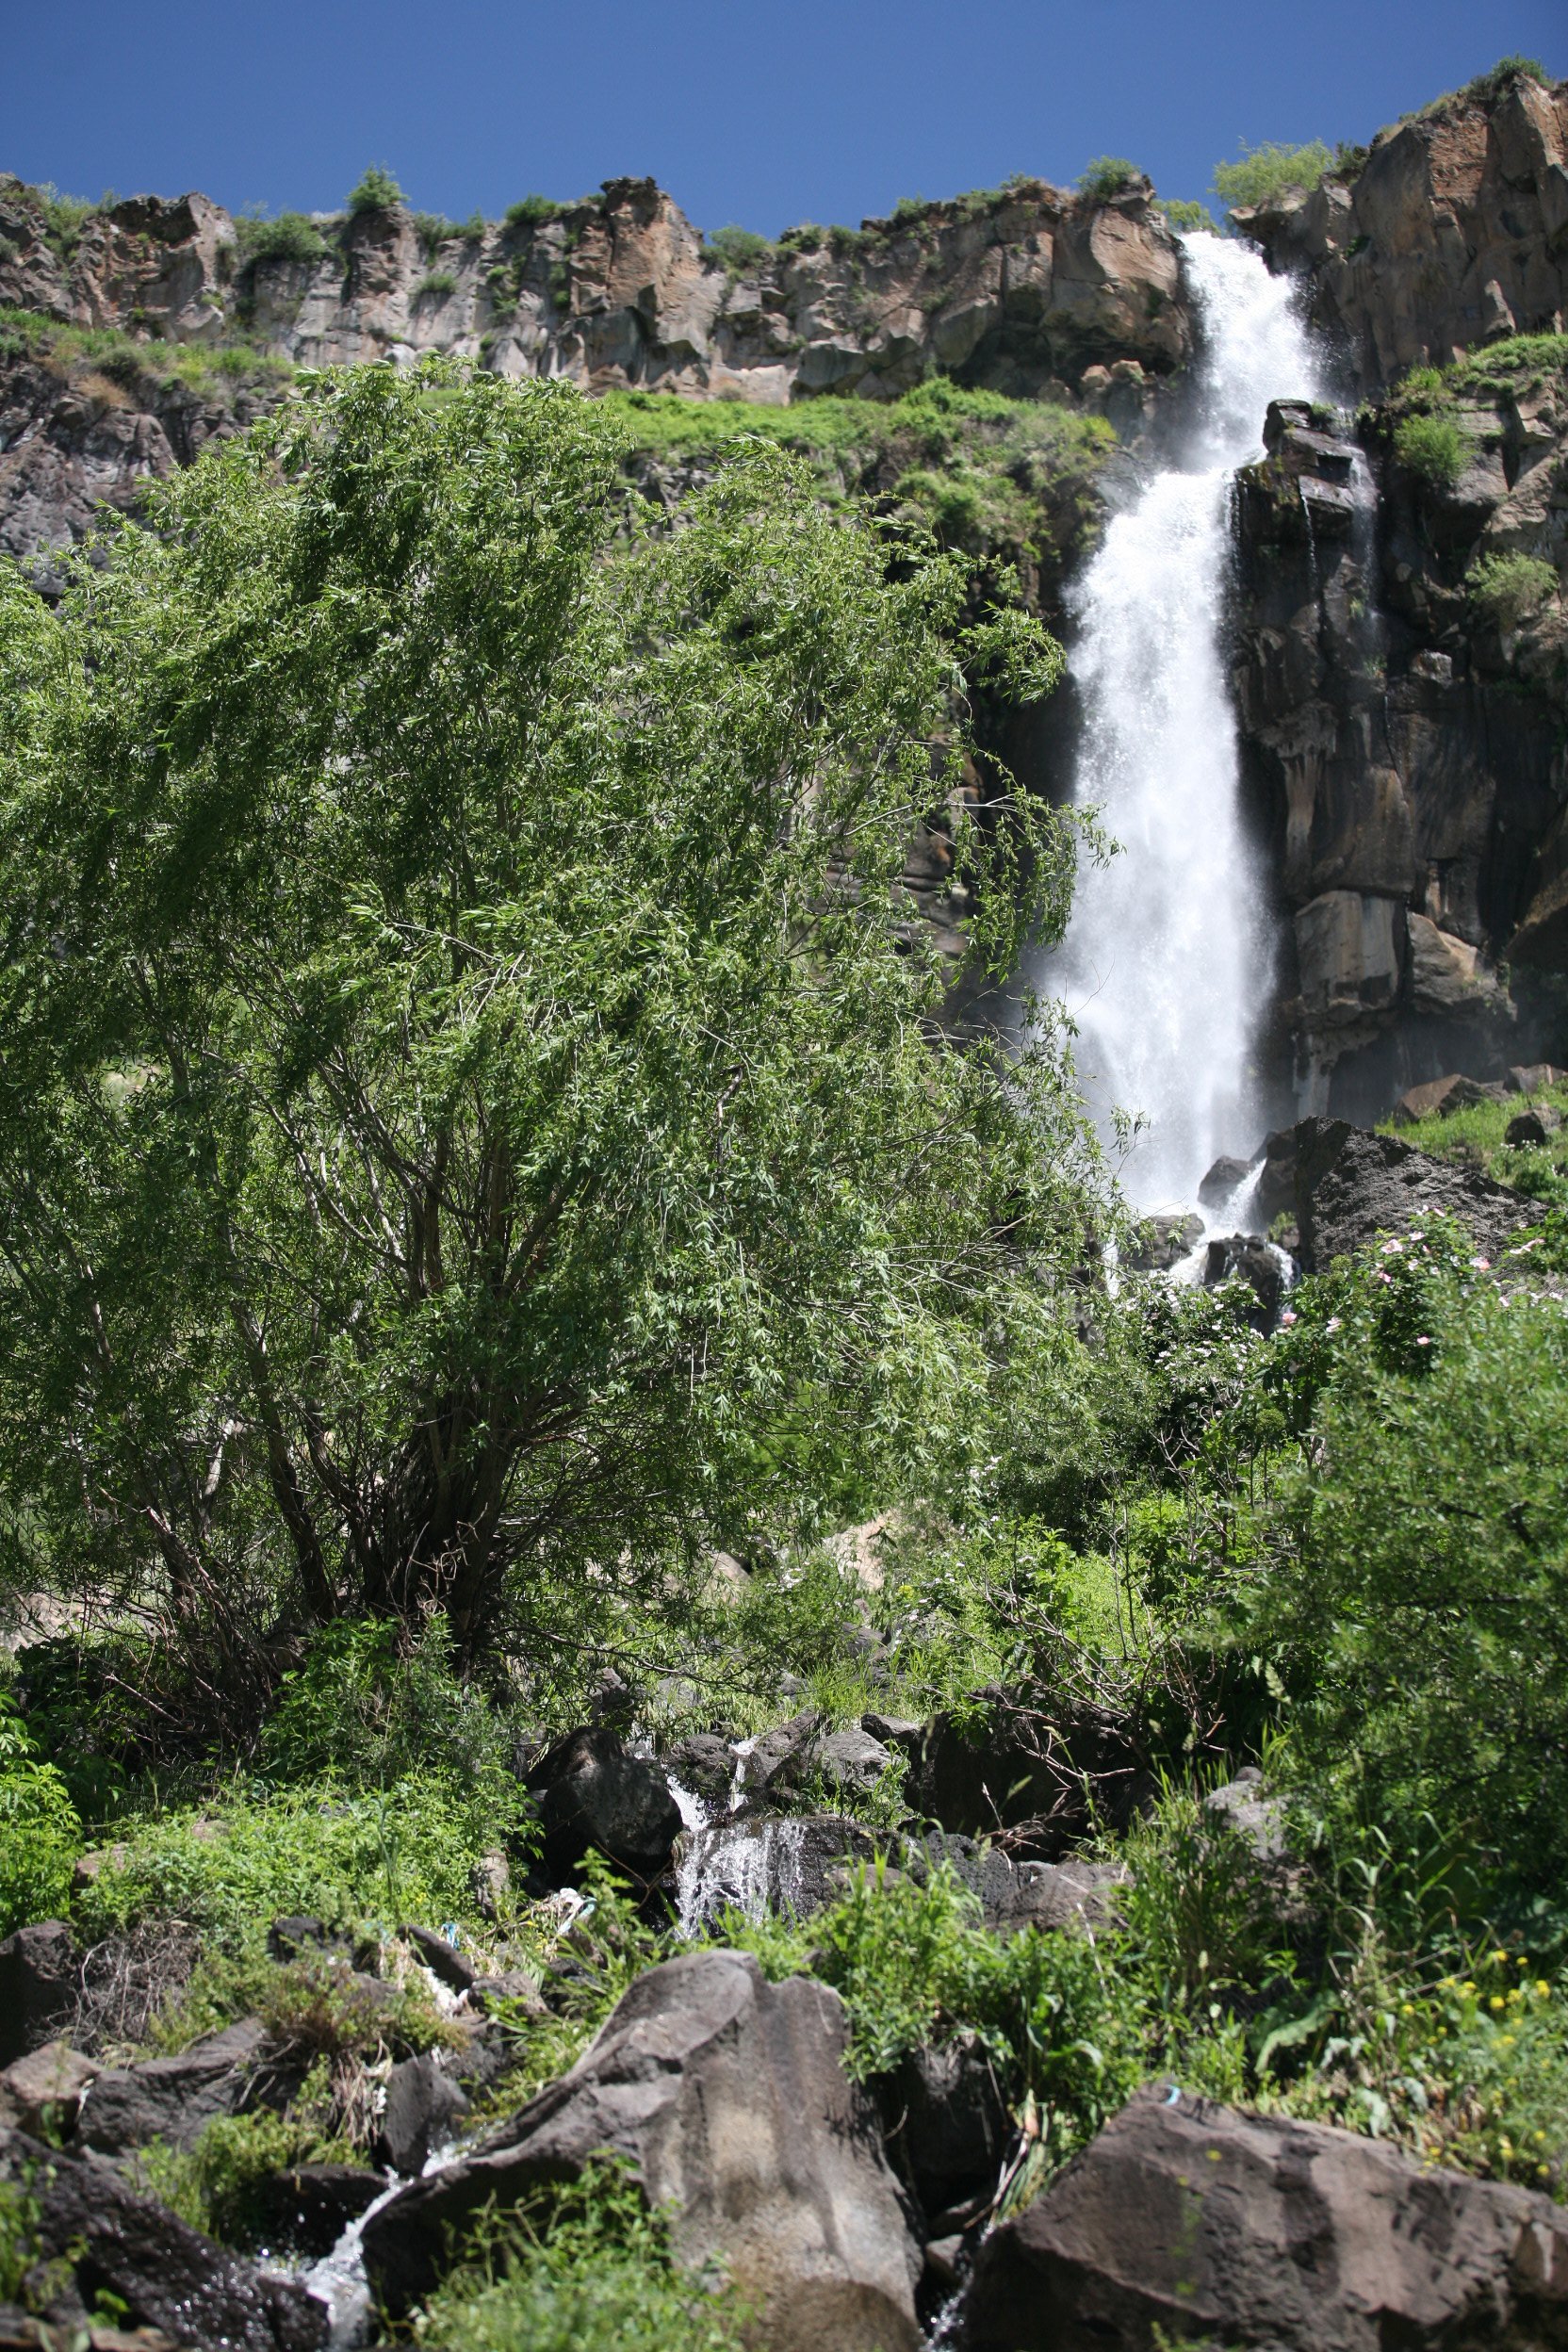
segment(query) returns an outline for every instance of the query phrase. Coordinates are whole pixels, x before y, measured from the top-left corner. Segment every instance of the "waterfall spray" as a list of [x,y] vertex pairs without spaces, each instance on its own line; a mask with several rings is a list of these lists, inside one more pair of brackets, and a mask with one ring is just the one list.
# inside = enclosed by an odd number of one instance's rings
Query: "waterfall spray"
[[1204,335],[1189,418],[1173,461],[1114,517],[1072,599],[1081,629],[1071,664],[1086,715],[1074,797],[1098,808],[1122,851],[1106,867],[1083,870],[1068,938],[1040,980],[1077,1021],[1079,1078],[1098,1125],[1108,1135],[1118,1110],[1145,1121],[1122,1173],[1128,1195],[1143,1209],[1191,1202],[1200,1178],[1217,1154],[1256,1141],[1247,1067],[1257,1014],[1269,984],[1269,955],[1238,808],[1238,754],[1219,633],[1229,561],[1228,488],[1233,470],[1262,454],[1262,423],[1270,399],[1315,396],[1317,373],[1290,287],[1242,242],[1194,232],[1181,241]]

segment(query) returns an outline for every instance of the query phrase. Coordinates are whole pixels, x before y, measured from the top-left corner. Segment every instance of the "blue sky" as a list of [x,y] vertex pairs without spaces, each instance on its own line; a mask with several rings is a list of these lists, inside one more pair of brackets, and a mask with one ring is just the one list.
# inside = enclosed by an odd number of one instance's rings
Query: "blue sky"
[[1139,161],[1168,196],[1202,195],[1215,161],[1266,139],[1358,139],[1514,51],[1568,74],[1568,9],[1552,0],[776,0],[765,9],[725,0],[594,0],[548,6],[530,0],[0,0],[0,166],[84,195],[202,188],[229,206],[335,207],[368,160],[389,164],[417,206],[463,217],[477,207],[493,216],[529,190],[568,199],[620,172],[656,175],[704,229],[736,220],[772,235],[800,220],[855,222],[907,195],[942,196],[1023,171],[1066,182],[1105,152]]

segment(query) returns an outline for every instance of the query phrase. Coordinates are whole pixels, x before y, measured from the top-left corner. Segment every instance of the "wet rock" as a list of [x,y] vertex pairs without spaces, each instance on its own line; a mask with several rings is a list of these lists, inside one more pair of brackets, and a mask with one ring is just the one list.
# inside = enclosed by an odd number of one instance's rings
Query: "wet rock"
[[0,2121],[33,2132],[48,2122],[68,2136],[75,2127],[83,2095],[102,2069],[62,2039],[52,2040],[11,2063],[0,2075]]
[[1204,1285],[1211,1288],[1230,1279],[1241,1279],[1252,1289],[1257,1302],[1247,1319],[1262,1332],[1271,1331],[1277,1324],[1285,1287],[1285,1270],[1280,1259],[1260,1235],[1234,1234],[1227,1238],[1214,1238],[1208,1244],[1203,1273]]
[[543,1865],[556,1885],[569,1882],[590,1851],[599,1852],[639,1878],[651,1882],[663,1871],[681,1826],[680,1813],[659,1763],[626,1753],[618,1730],[609,1723],[579,1729],[548,1750],[529,1775],[529,1786],[537,1792],[544,1833]]
[[875,2084],[890,2159],[917,2197],[925,2215],[938,2215],[995,2186],[1012,2127],[990,2058],[976,2036],[965,2033],[941,2045],[916,2050]]
[[715,1734],[694,1734],[668,1747],[662,1759],[670,1777],[710,1805],[727,1804],[736,1775],[736,1756],[727,1742]]
[[682,2264],[719,2259],[759,2314],[759,2337],[775,2352],[911,2352],[918,2340],[912,2297],[922,2261],[898,2188],[882,2151],[872,2103],[842,2072],[847,2025],[837,1995],[804,1977],[770,1986],[751,1955],[714,1950],[682,1956],[652,1968],[632,1985],[578,2065],[458,2165],[407,2188],[369,2219],[363,2241],[371,2281],[392,2314],[405,2313],[443,2272],[453,2238],[488,2204],[501,2215],[542,2183],[575,2177],[597,2151],[618,2151],[635,2162],[649,2199],[671,2206],[671,2246]]
[[77,2134],[87,2147],[109,2155],[124,2154],[158,2138],[176,2148],[189,2148],[214,2115],[237,2114],[247,2102],[254,2072],[267,2046],[267,2032],[259,2019],[250,2018],[196,2041],[183,2053],[102,2073],[83,2098]]
[[1568,2339],[1568,2214],[1544,2196],[1425,2166],[1389,2145],[1326,2126],[1259,2118],[1185,2096],[1172,2106],[1163,2087],[1141,2091],[1033,2206],[991,2233],[981,2249],[966,2304],[965,2352],[1146,2352],[1159,2328],[1172,2338],[1290,2352],[1413,2352],[1455,2345],[1545,2345]]
[[293,2282],[268,2276],[194,2231],[161,2205],[131,2193],[112,2165],[91,2156],[78,2157],[15,2132],[0,2148],[0,2171],[12,2179],[28,2178],[40,2201],[38,2258],[61,2263],[75,2282],[75,2295],[90,2310],[105,2292],[123,2304],[130,2325],[158,2328],[183,2346],[223,2346],[226,2352],[318,2352],[327,2334],[327,2308]]
[[766,1911],[784,1918],[808,1919],[839,1898],[854,1870],[872,1862],[888,1845],[857,1821],[829,1814],[750,1816],[715,1823],[682,1839],[675,1883],[682,1919],[690,1931],[714,1922],[729,1908],[757,1918]]
[[823,1726],[822,1716],[809,1710],[789,1719],[757,1739],[740,1765],[742,1790],[753,1798],[799,1786],[806,1776],[808,1754]]
[[417,2174],[434,2148],[449,2138],[470,2107],[466,2094],[432,2054],[428,2053],[394,2065],[387,2081],[385,2099],[373,2148],[376,2162],[402,2175]]
[[1254,1163],[1221,1154],[1212,1165],[1200,1181],[1198,1189],[1199,1202],[1206,1207],[1218,1207],[1228,1200],[1251,1172]]
[[7,2064],[53,2038],[74,2011],[78,1988],[77,1957],[71,1929],[63,1921],[49,1920],[23,1927],[0,1942],[0,2064]]
[[302,2164],[272,2174],[255,2185],[250,2195],[258,2241],[271,2251],[284,2250],[314,2260],[330,2252],[347,2226],[364,2213],[388,2184],[383,2174],[365,2165]]

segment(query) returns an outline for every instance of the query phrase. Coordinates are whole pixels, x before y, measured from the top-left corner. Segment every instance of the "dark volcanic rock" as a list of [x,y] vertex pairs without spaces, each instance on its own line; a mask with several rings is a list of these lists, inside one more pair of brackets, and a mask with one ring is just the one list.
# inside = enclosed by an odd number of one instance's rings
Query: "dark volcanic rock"
[[253,2073],[268,2038],[261,2021],[252,2018],[199,2040],[179,2055],[149,2061],[99,2075],[83,2100],[78,2130],[84,2145],[106,2154],[121,2155],[159,2138],[175,2148],[189,2148],[212,2116],[237,2113],[246,2101]]
[[1200,1181],[1198,1189],[1198,1200],[1204,1207],[1218,1207],[1228,1200],[1251,1171],[1252,1163],[1222,1154],[1213,1164]]
[[912,2352],[917,2337],[912,2296],[921,2260],[866,2098],[844,2076],[845,2018],[836,1994],[804,1977],[770,1986],[751,1955],[713,1950],[681,1956],[651,1969],[634,1984],[575,2068],[531,2101],[476,2153],[441,2174],[410,2185],[369,2220],[363,2242],[371,2281],[392,2313],[404,2313],[442,2272],[455,2233],[491,2201],[500,2214],[542,2183],[575,2177],[596,2151],[616,2150],[635,2161],[650,2199],[672,2204],[672,2246],[683,2264],[719,2258],[760,2315],[760,2338],[775,2352]]
[[1152,2088],[1138,2094],[1035,2205],[993,2232],[982,2246],[966,2306],[965,2352],[1147,2352],[1160,2328],[1168,2339],[1295,2352],[1416,2352],[1422,2347],[1544,2347],[1568,2343],[1568,2215],[1544,2196],[1425,2167],[1390,2146],[1325,2126],[1259,2118]]
[[939,2047],[919,2049],[876,2083],[889,2155],[920,2201],[925,2215],[934,2217],[985,2191],[994,2191],[1010,2130],[1008,2113],[988,2053],[975,2036],[965,2034]]
[[270,2250],[286,2248],[298,2255],[318,2259],[331,2250],[345,2228],[368,2208],[388,2184],[382,2174],[366,2166],[340,2164],[301,2164],[272,2175],[253,2188],[251,2198],[258,2238]]
[[597,1851],[639,1877],[650,1882],[663,1871],[681,1826],[680,1812],[660,1764],[626,1753],[618,1731],[608,1723],[580,1728],[547,1751],[529,1774],[529,1786],[538,1793],[544,1832],[544,1870],[560,1884],[571,1877],[590,1851]]
[[1196,1247],[1203,1233],[1203,1220],[1196,1213],[1155,1214],[1140,1222],[1123,1254],[1123,1263],[1132,1270],[1167,1272]]
[[15,2132],[0,2148],[0,2169],[12,2178],[28,2177],[41,2206],[38,2245],[40,2260],[61,2262],[74,2276],[77,2294],[90,2310],[104,2291],[122,2301],[132,2324],[158,2328],[183,2346],[222,2347],[224,2352],[316,2352],[327,2338],[327,2309],[297,2284],[265,2275],[193,2230],[156,2202],[133,2195],[111,2164],[91,2157],[77,2158]]
[[1228,1238],[1212,1238],[1207,1248],[1202,1282],[1209,1288],[1234,1277],[1246,1282],[1255,1294],[1256,1305],[1249,1311],[1249,1321],[1262,1332],[1271,1331],[1277,1323],[1284,1291],[1286,1270],[1261,1235],[1233,1234]]
[[1424,1216],[1445,1212],[1463,1221],[1483,1253],[1494,1259],[1517,1231],[1539,1217],[1538,1205],[1475,1170],[1434,1158],[1399,1138],[1371,1133],[1342,1120],[1312,1119],[1269,1136],[1260,1192],[1261,1214],[1293,1211],[1299,1231],[1303,1266],[1313,1272],[1373,1241],[1380,1231],[1400,1233]]
[[986,1838],[1006,1829],[1014,1855],[1055,1861],[1089,1825],[1091,1805],[1102,1822],[1124,1828],[1146,1785],[1147,1756],[1137,1726],[1127,1717],[1082,1703],[1057,1705],[1047,1692],[1035,1697],[998,1690],[981,1694],[988,1703],[982,1718],[939,1713],[928,1731],[907,1788],[912,1808],[946,1831]]
[[737,1759],[727,1741],[711,1733],[693,1735],[670,1747],[661,1759],[671,1778],[710,1805],[727,1804],[735,1780]]
[[50,1920],[25,1926],[0,1941],[0,2065],[7,2064],[51,2040],[73,2013],[78,1989],[76,1954],[71,1929],[63,1921]]
[[455,2081],[443,2070],[433,2054],[427,2053],[394,2065],[388,2077],[385,2100],[374,2148],[378,2162],[405,2176],[418,2173],[434,2148],[449,2136],[469,2107],[468,2099]]

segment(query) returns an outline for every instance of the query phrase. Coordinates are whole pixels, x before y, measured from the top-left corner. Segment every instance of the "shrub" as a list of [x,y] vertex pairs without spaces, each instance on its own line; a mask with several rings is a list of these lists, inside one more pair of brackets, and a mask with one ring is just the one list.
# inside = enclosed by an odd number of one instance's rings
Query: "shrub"
[[1272,141],[1250,149],[1244,140],[1241,159],[1215,167],[1213,188],[1228,209],[1260,205],[1293,188],[1311,189],[1331,167],[1332,159],[1325,143],[1316,139],[1296,146]]
[[720,228],[707,239],[707,249],[710,254],[728,270],[737,274],[766,259],[773,252],[772,241],[760,234],[732,223]]
[[537,226],[556,219],[567,208],[558,202],[536,193],[531,193],[507,208],[504,217],[504,225],[510,229]]
[[1511,630],[1537,611],[1559,590],[1559,574],[1552,563],[1526,553],[1510,551],[1480,557],[1471,565],[1466,577],[1467,593],[1477,608],[1501,629]]
[[348,197],[348,210],[352,215],[392,208],[404,203],[403,191],[390,172],[381,165],[370,165]]
[[1159,200],[1158,206],[1175,229],[1184,232],[1200,231],[1217,235],[1217,224],[1208,207],[1199,201],[1177,200]]
[[1078,179],[1077,188],[1080,194],[1092,199],[1107,200],[1122,192],[1129,185],[1142,181],[1143,175],[1139,167],[1124,157],[1101,156],[1091,160]]
[[425,298],[445,299],[456,290],[458,281],[454,273],[449,270],[428,272],[416,288],[415,300]]
[[329,1782],[343,1788],[379,1788],[412,1773],[447,1774],[458,1785],[473,1789],[498,1772],[503,1727],[477,1690],[458,1680],[449,1661],[449,1632],[436,1620],[408,1633],[384,1620],[341,1620],[314,1636],[305,1663],[284,1676],[274,1710],[262,1734],[262,1758],[270,1777],[289,1782]]
[[351,2141],[325,2127],[314,2111],[318,2102],[308,2082],[286,2115],[266,2110],[213,2117],[188,2150],[174,2149],[156,2140],[140,2150],[135,2165],[149,2192],[192,2228],[231,2246],[248,2250],[258,2244],[264,2218],[274,2209],[263,2206],[256,2194],[278,2172],[302,2164],[353,2163],[356,2155]]
[[241,216],[235,221],[237,246],[241,265],[274,259],[308,264],[325,257],[332,249],[315,222],[298,211],[286,211],[270,220],[255,216]]
[[532,2204],[480,2226],[469,2241],[462,2265],[450,2273],[416,2321],[416,2341],[429,2352],[581,2352],[581,2347],[615,2345],[617,2352],[740,2352],[744,2311],[714,2272],[678,2268],[671,2256],[666,2218],[649,2211],[635,2180],[612,2157],[594,2161],[580,2181],[542,2190]]
[[1447,417],[1416,415],[1402,418],[1396,427],[1393,449],[1399,462],[1428,486],[1435,489],[1454,486],[1465,469],[1468,454],[1466,440],[1459,427]]
[[227,1948],[239,1949],[274,1915],[304,1913],[346,1922],[365,1919],[473,1919],[473,1870],[482,1854],[527,1827],[520,1792],[504,1806],[495,1791],[466,1791],[444,1778],[408,1776],[371,1795],[340,1797],[291,1788],[254,1796],[237,1784],[215,1799],[216,1821],[193,1809],[118,1825],[124,1854],[106,1865],[75,1903],[75,1916],[97,1936],[150,1919],[172,1916],[202,1927]]
[[0,1937],[31,1921],[59,1914],[68,1905],[74,1864],[83,1846],[81,1826],[60,1773],[37,1756],[27,1734],[6,1700],[0,1700]]

